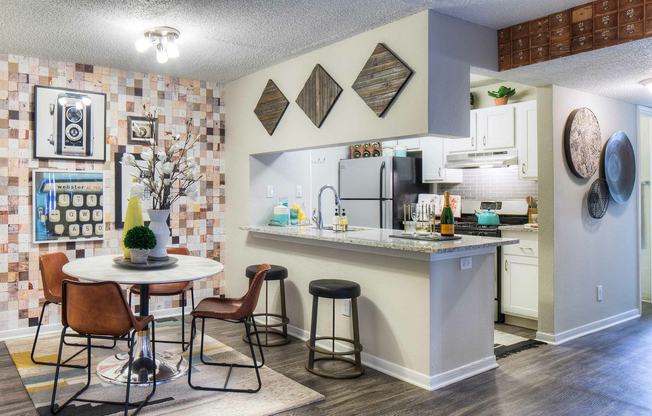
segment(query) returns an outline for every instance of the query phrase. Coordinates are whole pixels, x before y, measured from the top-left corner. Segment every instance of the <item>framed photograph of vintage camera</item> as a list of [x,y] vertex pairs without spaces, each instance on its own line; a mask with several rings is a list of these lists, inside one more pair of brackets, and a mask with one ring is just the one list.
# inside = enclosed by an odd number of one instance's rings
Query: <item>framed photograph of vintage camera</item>
[[[144,176],[135,166],[120,164],[124,153],[115,153],[115,170],[114,174],[115,182],[115,219],[116,229],[123,229],[128,204],[130,196],[131,185],[136,181],[141,182],[149,177]],[[141,200],[142,214],[146,227],[149,223],[148,209],[152,209],[152,196],[146,188]],[[147,162],[142,158],[140,154],[133,154],[136,160],[136,164],[143,169],[146,169]]]
[[158,126],[158,122],[153,123],[153,126],[145,117],[129,116],[127,117],[128,135],[128,144],[137,145],[146,145],[150,144],[149,140],[157,140]]
[[106,161],[106,93],[101,93],[42,86],[34,86],[35,129],[34,140],[34,159],[59,159],[93,161]]
[[33,238],[33,243],[52,243],[76,241],[103,240],[105,236],[104,223],[104,176],[102,171],[72,171],[50,170],[36,170],[32,172]]

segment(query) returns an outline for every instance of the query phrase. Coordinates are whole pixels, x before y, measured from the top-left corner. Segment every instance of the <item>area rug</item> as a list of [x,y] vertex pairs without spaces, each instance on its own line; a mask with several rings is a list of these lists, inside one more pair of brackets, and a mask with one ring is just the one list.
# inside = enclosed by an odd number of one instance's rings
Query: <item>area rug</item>
[[[255,394],[230,393],[197,391],[190,388],[185,377],[157,386],[156,392],[147,406],[142,409],[141,415],[208,415],[213,414],[241,416],[271,415],[324,400],[324,396],[266,367],[261,368],[262,389]],[[50,415],[50,404],[55,371],[56,367],[36,365],[31,362],[30,355],[33,337],[7,340],[6,345],[27,391],[39,414]],[[82,394],[81,398],[124,402],[125,388],[100,381],[94,372],[97,364],[108,356],[127,350],[126,342],[119,342],[115,349],[110,350],[97,348],[92,350],[92,363],[93,375],[90,387]],[[212,387],[222,387],[229,368],[202,365],[199,359],[199,337],[197,337],[193,352],[193,384]],[[57,391],[57,403],[61,404],[84,386],[88,377],[85,369],[61,368]],[[206,336],[204,354],[208,357],[207,361],[251,363],[251,359],[210,336]],[[92,416],[123,414],[123,409],[118,406],[73,402],[60,414]],[[52,334],[40,336],[37,350],[37,361],[56,361],[60,334]],[[234,368],[228,383],[229,388],[257,388],[257,382],[254,370]],[[174,318],[156,322],[157,339],[176,340],[180,339],[180,322]],[[130,401],[135,403],[148,395],[151,387],[132,387]],[[188,353],[181,353],[181,345],[157,343],[159,350],[173,351],[187,358]],[[63,353],[64,360],[79,349],[65,346]],[[71,360],[70,363],[85,364],[87,353],[81,353],[82,358]]]
[[539,347],[540,345],[544,345],[545,343],[535,340],[496,330],[494,330],[494,352],[497,360],[528,350]]

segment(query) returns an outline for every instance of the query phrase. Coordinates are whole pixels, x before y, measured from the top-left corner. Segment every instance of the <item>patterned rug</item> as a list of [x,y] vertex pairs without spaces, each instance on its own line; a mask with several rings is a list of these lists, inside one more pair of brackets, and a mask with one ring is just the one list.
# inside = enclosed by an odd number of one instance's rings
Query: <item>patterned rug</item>
[[[266,367],[261,368],[262,389],[257,394],[228,393],[197,391],[189,387],[185,376],[172,382],[159,385],[149,404],[138,414],[147,415],[206,415],[213,414],[241,416],[250,415],[271,415],[324,400],[324,396]],[[30,358],[33,337],[5,341],[26,390],[40,415],[50,415],[50,404],[55,371],[56,367],[35,365]],[[124,401],[126,388],[101,382],[94,373],[96,365],[103,359],[118,352],[127,351],[126,342],[119,342],[114,350],[92,349],[92,363],[93,375],[90,387],[82,394],[81,398],[115,401]],[[227,367],[211,367],[201,364],[199,357],[199,336],[193,346],[193,384],[214,387],[222,387],[228,371]],[[86,369],[61,368],[56,403],[61,404],[84,386],[87,378]],[[206,335],[204,352],[208,361],[252,363],[250,358]],[[124,409],[117,406],[73,402],[60,414],[92,416],[122,414]],[[55,362],[60,334],[41,335],[37,349],[37,360]],[[257,388],[257,382],[254,370],[233,368],[229,382],[229,388]],[[180,321],[173,318],[157,321],[156,329],[157,339],[178,340],[180,336]],[[130,401],[135,403],[148,395],[151,387],[132,387]],[[158,349],[181,353],[181,345],[158,343]],[[80,348],[64,346],[63,355],[64,360]],[[86,353],[81,353],[79,359],[73,359],[70,363],[85,364]],[[188,352],[180,354],[187,358]]]
[[532,339],[522,337],[508,333],[496,330],[494,330],[494,351],[497,360],[531,349],[537,348],[545,343]]

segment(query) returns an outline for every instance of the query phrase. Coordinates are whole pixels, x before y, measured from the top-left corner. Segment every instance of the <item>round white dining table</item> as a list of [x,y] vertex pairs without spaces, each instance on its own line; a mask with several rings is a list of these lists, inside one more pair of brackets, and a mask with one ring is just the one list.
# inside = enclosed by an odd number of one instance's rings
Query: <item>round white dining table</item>
[[[211,277],[221,272],[224,267],[221,263],[210,259],[183,255],[169,255],[178,259],[177,263],[170,266],[150,269],[133,269],[115,264],[114,259],[122,256],[114,254],[75,260],[64,265],[62,270],[65,274],[82,280],[98,282],[113,281],[122,284],[141,284],[140,299],[140,316],[149,316],[149,285],[192,281]],[[153,379],[153,372],[156,371],[157,385],[182,377],[188,370],[188,362],[178,354],[170,352],[157,352],[154,358],[151,347],[150,330],[149,326],[144,330],[138,332],[133,350],[132,375],[131,385],[151,386]],[[129,360],[129,353],[120,353],[109,357],[98,364],[95,372],[104,381],[116,384],[127,384]]]

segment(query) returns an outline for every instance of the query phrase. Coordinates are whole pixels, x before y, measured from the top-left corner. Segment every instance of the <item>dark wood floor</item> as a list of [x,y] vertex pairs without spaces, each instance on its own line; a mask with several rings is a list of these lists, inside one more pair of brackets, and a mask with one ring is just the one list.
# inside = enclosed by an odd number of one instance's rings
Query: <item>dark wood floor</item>
[[[298,341],[284,347],[266,349],[266,360],[269,367],[325,395],[326,401],[284,413],[288,415],[416,415],[428,414],[459,415],[627,415],[652,414],[652,306],[645,304],[643,317],[573,341],[558,347],[544,346],[502,359],[499,368],[434,392],[428,392],[370,369],[361,378],[352,380],[333,380],[317,377],[305,371],[306,349],[304,343]],[[0,349],[0,415],[34,415],[35,411],[24,389],[3,343]],[[207,333],[246,354],[248,350],[241,339],[241,326],[217,322],[207,326]]]

